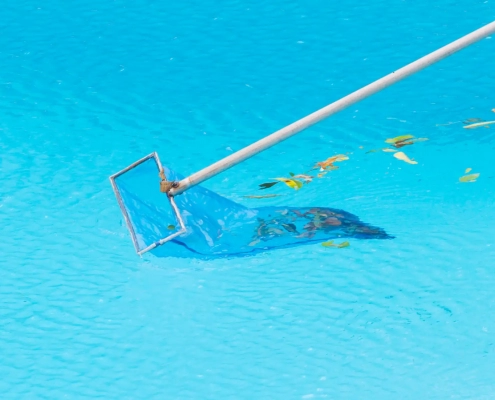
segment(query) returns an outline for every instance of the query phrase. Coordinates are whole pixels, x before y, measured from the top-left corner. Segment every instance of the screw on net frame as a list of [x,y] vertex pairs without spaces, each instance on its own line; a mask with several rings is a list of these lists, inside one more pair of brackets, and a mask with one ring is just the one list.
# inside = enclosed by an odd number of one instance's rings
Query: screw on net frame
[[[361,222],[357,217],[345,211],[323,207],[300,208],[278,207],[246,208],[198,185],[204,181],[300,132],[310,126],[449,56],[495,32],[494,21],[358,90],[254,143],[186,178],[180,176],[162,165],[156,153],[152,153],[110,177],[113,188],[136,249],[139,256],[153,249],[154,255],[173,256],[189,256],[194,253],[200,257],[251,253],[271,248],[285,247],[340,237],[371,238],[382,239],[391,237],[381,229]],[[168,246],[160,246],[168,242]]]

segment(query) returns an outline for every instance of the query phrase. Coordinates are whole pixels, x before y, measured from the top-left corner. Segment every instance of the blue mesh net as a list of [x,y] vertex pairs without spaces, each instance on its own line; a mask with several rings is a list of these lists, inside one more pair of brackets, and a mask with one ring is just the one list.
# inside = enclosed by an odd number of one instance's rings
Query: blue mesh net
[[[283,207],[271,207],[249,208],[228,199],[200,186],[196,186],[175,197],[176,204],[185,223],[186,231],[168,242],[151,250],[157,256],[194,257],[206,258],[223,256],[246,255],[277,248],[284,248],[317,242],[343,238],[370,239],[392,239],[383,229],[361,222],[358,217],[345,211],[326,207],[309,207],[305,208]],[[115,180],[124,214],[128,215],[129,227],[138,251],[178,231],[181,227],[166,195],[159,190],[159,167],[155,158],[150,158],[132,169],[119,176]],[[180,180],[182,177],[164,166],[164,171],[168,180]]]

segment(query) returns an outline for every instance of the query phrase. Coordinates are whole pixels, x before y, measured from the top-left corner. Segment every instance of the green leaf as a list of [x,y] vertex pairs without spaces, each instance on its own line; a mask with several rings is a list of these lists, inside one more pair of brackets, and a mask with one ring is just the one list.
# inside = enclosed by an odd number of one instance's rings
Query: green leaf
[[385,142],[391,144],[395,144],[395,143],[404,141],[409,139],[413,139],[415,137],[412,135],[402,135],[392,138],[386,139]]
[[173,230],[176,229],[176,226],[171,224],[167,226],[168,231],[169,230]]
[[461,177],[459,180],[460,182],[465,183],[471,182],[475,182],[480,175],[479,173],[475,173],[475,174],[466,175]]

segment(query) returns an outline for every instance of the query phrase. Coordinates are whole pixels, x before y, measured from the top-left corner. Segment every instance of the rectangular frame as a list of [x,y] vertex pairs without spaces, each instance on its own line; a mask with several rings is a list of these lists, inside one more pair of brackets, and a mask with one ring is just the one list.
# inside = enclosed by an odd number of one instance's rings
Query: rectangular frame
[[157,153],[153,152],[137,161],[120,171],[114,174],[109,177],[113,190],[124,218],[136,251],[139,256],[165,243],[186,232],[186,228],[173,196],[166,195],[170,203],[181,228],[179,231],[172,234],[153,243],[142,250],[139,250],[139,246],[135,232],[126,209],[123,202],[122,197],[115,181],[116,178],[136,167],[142,163],[152,158],[155,160],[159,171],[162,171],[162,165]]

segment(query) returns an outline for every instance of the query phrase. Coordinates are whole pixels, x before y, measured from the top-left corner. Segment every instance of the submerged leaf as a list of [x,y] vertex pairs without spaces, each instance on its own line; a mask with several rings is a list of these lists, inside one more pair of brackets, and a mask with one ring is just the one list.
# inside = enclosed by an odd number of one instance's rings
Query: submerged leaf
[[465,170],[465,174],[468,174],[472,169],[473,168],[468,168]]
[[259,199],[270,198],[282,196],[283,195],[277,194],[269,194],[265,195],[247,195],[241,196],[245,198],[255,199]]
[[323,178],[327,173],[326,171],[324,172],[318,173],[317,176],[319,178]]
[[385,152],[390,152],[394,153],[398,151],[397,150],[389,148],[383,148],[382,151]]
[[470,118],[463,121],[464,124],[471,124],[481,122],[485,121],[484,120],[480,118]]
[[259,243],[260,243],[260,240],[259,239],[255,239],[249,243],[248,246],[254,246]]
[[173,230],[176,229],[176,226],[171,224],[167,226],[168,231],[169,230]]
[[279,183],[277,182],[267,182],[269,183],[264,183],[259,185],[260,189],[259,187],[260,190],[267,189]]
[[298,233],[295,225],[291,223],[285,223],[287,224],[282,223],[281,226],[289,232],[294,233]]
[[477,173],[476,174],[472,174],[463,176],[458,180],[461,182],[466,183],[471,182],[475,182],[479,176],[481,174]]
[[495,121],[484,121],[482,122],[475,123],[468,125],[467,125],[462,128],[468,129],[472,129],[480,127],[489,127],[489,125],[494,124],[495,124]]
[[367,154],[376,152],[380,151],[377,149],[373,149],[368,151],[364,154]]
[[335,244],[333,240],[328,240],[330,241],[324,242],[323,241],[322,246],[327,247],[345,248],[350,246],[350,243],[347,241],[345,241],[339,244]]
[[411,139],[415,138],[414,137],[414,136],[409,134],[407,135],[403,135],[392,138],[386,139],[385,142],[391,144],[395,144],[398,142],[402,142]]
[[410,164],[417,164],[417,162],[413,160],[410,159],[405,153],[401,152],[396,152],[398,153],[394,153],[393,156],[398,159]]
[[303,186],[303,183],[300,181],[295,179],[281,178],[273,178],[276,180],[284,183],[289,187],[293,189],[298,190]]
[[495,113],[495,108],[491,110],[491,111]]

